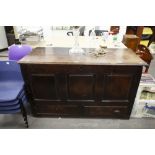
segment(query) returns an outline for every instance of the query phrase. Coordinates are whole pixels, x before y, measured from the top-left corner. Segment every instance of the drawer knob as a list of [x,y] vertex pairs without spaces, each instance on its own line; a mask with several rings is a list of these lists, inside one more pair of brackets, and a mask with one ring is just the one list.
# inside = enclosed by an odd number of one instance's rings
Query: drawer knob
[[120,110],[114,110],[115,113],[120,113]]
[[84,67],[79,67],[80,70],[84,69],[82,68]]

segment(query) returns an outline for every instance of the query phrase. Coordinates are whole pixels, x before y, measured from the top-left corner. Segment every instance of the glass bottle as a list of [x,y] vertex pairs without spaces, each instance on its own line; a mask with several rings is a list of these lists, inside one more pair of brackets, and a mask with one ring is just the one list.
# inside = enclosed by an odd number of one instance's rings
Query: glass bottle
[[91,39],[95,39],[96,33],[95,34],[95,30],[94,27],[91,31],[90,36],[93,38]]

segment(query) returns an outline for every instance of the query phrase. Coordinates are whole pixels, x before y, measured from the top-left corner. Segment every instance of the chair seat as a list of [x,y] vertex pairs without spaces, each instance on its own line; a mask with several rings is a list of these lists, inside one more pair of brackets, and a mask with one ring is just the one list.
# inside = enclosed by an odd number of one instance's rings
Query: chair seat
[[[11,102],[6,102],[0,103],[0,111],[3,110],[9,110],[7,109],[11,110],[10,109],[20,108],[20,101],[18,100]],[[24,101],[21,102],[26,106],[27,106],[26,96],[24,96],[23,99]]]
[[0,106],[5,106],[14,105],[18,103],[20,98],[24,104],[25,101],[27,101],[27,97],[26,99],[24,88],[23,90],[20,91],[22,92],[20,92],[15,100],[7,101],[8,100],[4,101],[0,101]]
[[10,114],[11,112],[11,114],[19,112],[21,112],[20,100],[18,99],[22,99],[22,103],[24,103],[26,99],[26,98],[25,94],[24,89],[18,96],[16,100],[8,102],[0,102],[0,114]]
[[21,109],[19,108],[16,109],[3,111],[0,110],[0,114],[12,114],[16,113],[21,112]]
[[15,105],[19,103],[19,100],[14,100],[16,101],[4,102],[0,102],[0,107],[7,106],[11,106]]
[[18,84],[20,83],[13,82],[15,83],[7,82],[0,82],[0,102],[7,102],[16,100],[18,96],[23,90],[24,84],[22,83]]
[[17,104],[9,106],[0,106],[0,111],[12,110],[16,109],[20,109],[20,104],[18,102]]

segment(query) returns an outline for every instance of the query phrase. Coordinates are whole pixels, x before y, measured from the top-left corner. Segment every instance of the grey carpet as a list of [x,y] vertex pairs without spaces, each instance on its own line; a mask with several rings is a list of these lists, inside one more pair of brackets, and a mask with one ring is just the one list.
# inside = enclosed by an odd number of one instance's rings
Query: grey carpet
[[[33,117],[29,115],[28,117],[29,125],[29,129],[154,129],[155,127],[155,119],[149,118],[144,118],[138,119],[132,118],[128,120],[114,119],[94,119],[74,118],[39,118]],[[22,117],[20,114],[16,114],[12,115],[8,114],[10,115],[0,115],[0,129],[26,129],[24,125],[24,122]]]

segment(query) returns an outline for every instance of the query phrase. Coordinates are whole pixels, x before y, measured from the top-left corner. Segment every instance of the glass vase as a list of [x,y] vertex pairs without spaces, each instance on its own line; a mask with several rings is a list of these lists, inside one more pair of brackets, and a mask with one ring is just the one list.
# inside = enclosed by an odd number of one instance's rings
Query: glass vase
[[74,45],[73,46],[69,51],[70,54],[79,53],[84,53],[84,51],[81,47],[80,49],[78,37],[79,35],[79,28],[75,28],[73,29],[74,41]]

